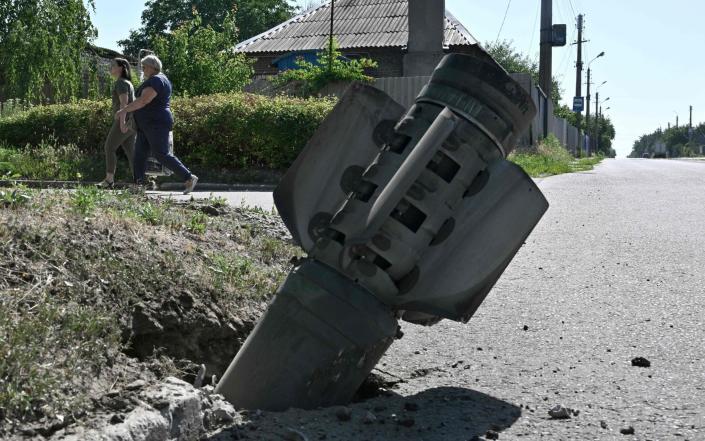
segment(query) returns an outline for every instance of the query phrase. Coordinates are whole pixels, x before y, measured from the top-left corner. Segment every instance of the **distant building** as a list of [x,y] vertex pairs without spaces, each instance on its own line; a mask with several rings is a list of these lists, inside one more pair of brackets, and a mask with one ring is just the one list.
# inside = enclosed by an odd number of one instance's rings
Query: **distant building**
[[[477,41],[471,34],[445,7],[445,0],[335,0],[334,34],[344,57],[353,59],[365,57],[375,60],[380,66],[369,74],[377,78],[428,75],[445,53],[470,53],[478,50]],[[255,75],[259,77],[276,74],[281,71],[296,67],[296,59],[301,57],[309,61],[316,61],[317,53],[328,47],[330,28],[331,6],[329,2],[299,15],[261,34],[238,44],[234,49],[255,59]]]

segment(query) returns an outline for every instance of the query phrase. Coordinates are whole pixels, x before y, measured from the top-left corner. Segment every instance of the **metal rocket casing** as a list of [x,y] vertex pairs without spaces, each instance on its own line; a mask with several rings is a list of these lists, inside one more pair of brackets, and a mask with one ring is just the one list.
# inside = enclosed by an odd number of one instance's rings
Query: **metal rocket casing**
[[548,207],[534,182],[519,168],[504,159],[535,113],[530,97],[490,57],[450,55],[443,60],[413,107],[407,111],[380,90],[355,83],[320,127],[274,193],[277,207],[294,238],[310,256],[291,272],[215,389],[237,407],[280,411],[292,407],[309,409],[348,402],[396,337],[397,317],[416,323],[432,324],[443,318],[468,321]]
[[369,86],[353,84],[284,177],[274,194],[276,206],[293,236],[311,258],[330,266],[369,291],[392,309],[402,311],[404,319],[418,323],[431,324],[442,318],[463,321],[470,319],[549,206],[534,182],[518,167],[505,159],[537,111],[529,95],[488,56],[446,55],[412,108],[406,111],[386,94]]

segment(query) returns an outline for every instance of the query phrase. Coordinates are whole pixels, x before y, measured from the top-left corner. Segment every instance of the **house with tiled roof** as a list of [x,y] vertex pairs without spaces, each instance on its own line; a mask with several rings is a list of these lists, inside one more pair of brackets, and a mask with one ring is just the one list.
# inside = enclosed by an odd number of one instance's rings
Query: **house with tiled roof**
[[[427,75],[445,53],[469,53],[478,49],[478,42],[468,30],[446,9],[444,0],[334,0],[333,32],[343,55],[349,58],[372,58],[380,66],[369,74],[375,77],[394,77]],[[331,1],[303,13],[263,33],[236,45],[235,50],[255,59],[255,72],[257,76],[272,75],[295,66],[295,61],[299,58],[314,61],[318,52],[328,47],[331,22]]]

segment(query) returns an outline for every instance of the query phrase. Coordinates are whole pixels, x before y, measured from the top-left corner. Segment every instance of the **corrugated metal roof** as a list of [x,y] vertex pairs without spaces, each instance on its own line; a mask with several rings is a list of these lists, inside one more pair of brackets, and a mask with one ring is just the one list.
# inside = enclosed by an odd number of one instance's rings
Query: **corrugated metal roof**
[[[408,0],[336,0],[335,9],[334,31],[341,49],[385,47],[405,47],[408,41]],[[323,49],[327,47],[330,28],[330,2],[303,13],[257,36],[236,45],[235,50],[246,53],[282,52]],[[470,33],[450,12],[446,11],[445,46],[455,46],[474,45],[478,42]]]

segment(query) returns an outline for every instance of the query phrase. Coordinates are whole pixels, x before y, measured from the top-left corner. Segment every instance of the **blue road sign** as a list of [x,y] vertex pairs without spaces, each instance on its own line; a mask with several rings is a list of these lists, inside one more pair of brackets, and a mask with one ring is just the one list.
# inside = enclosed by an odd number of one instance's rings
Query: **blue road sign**
[[582,112],[584,109],[584,97],[574,97],[573,106],[573,111],[576,112]]

